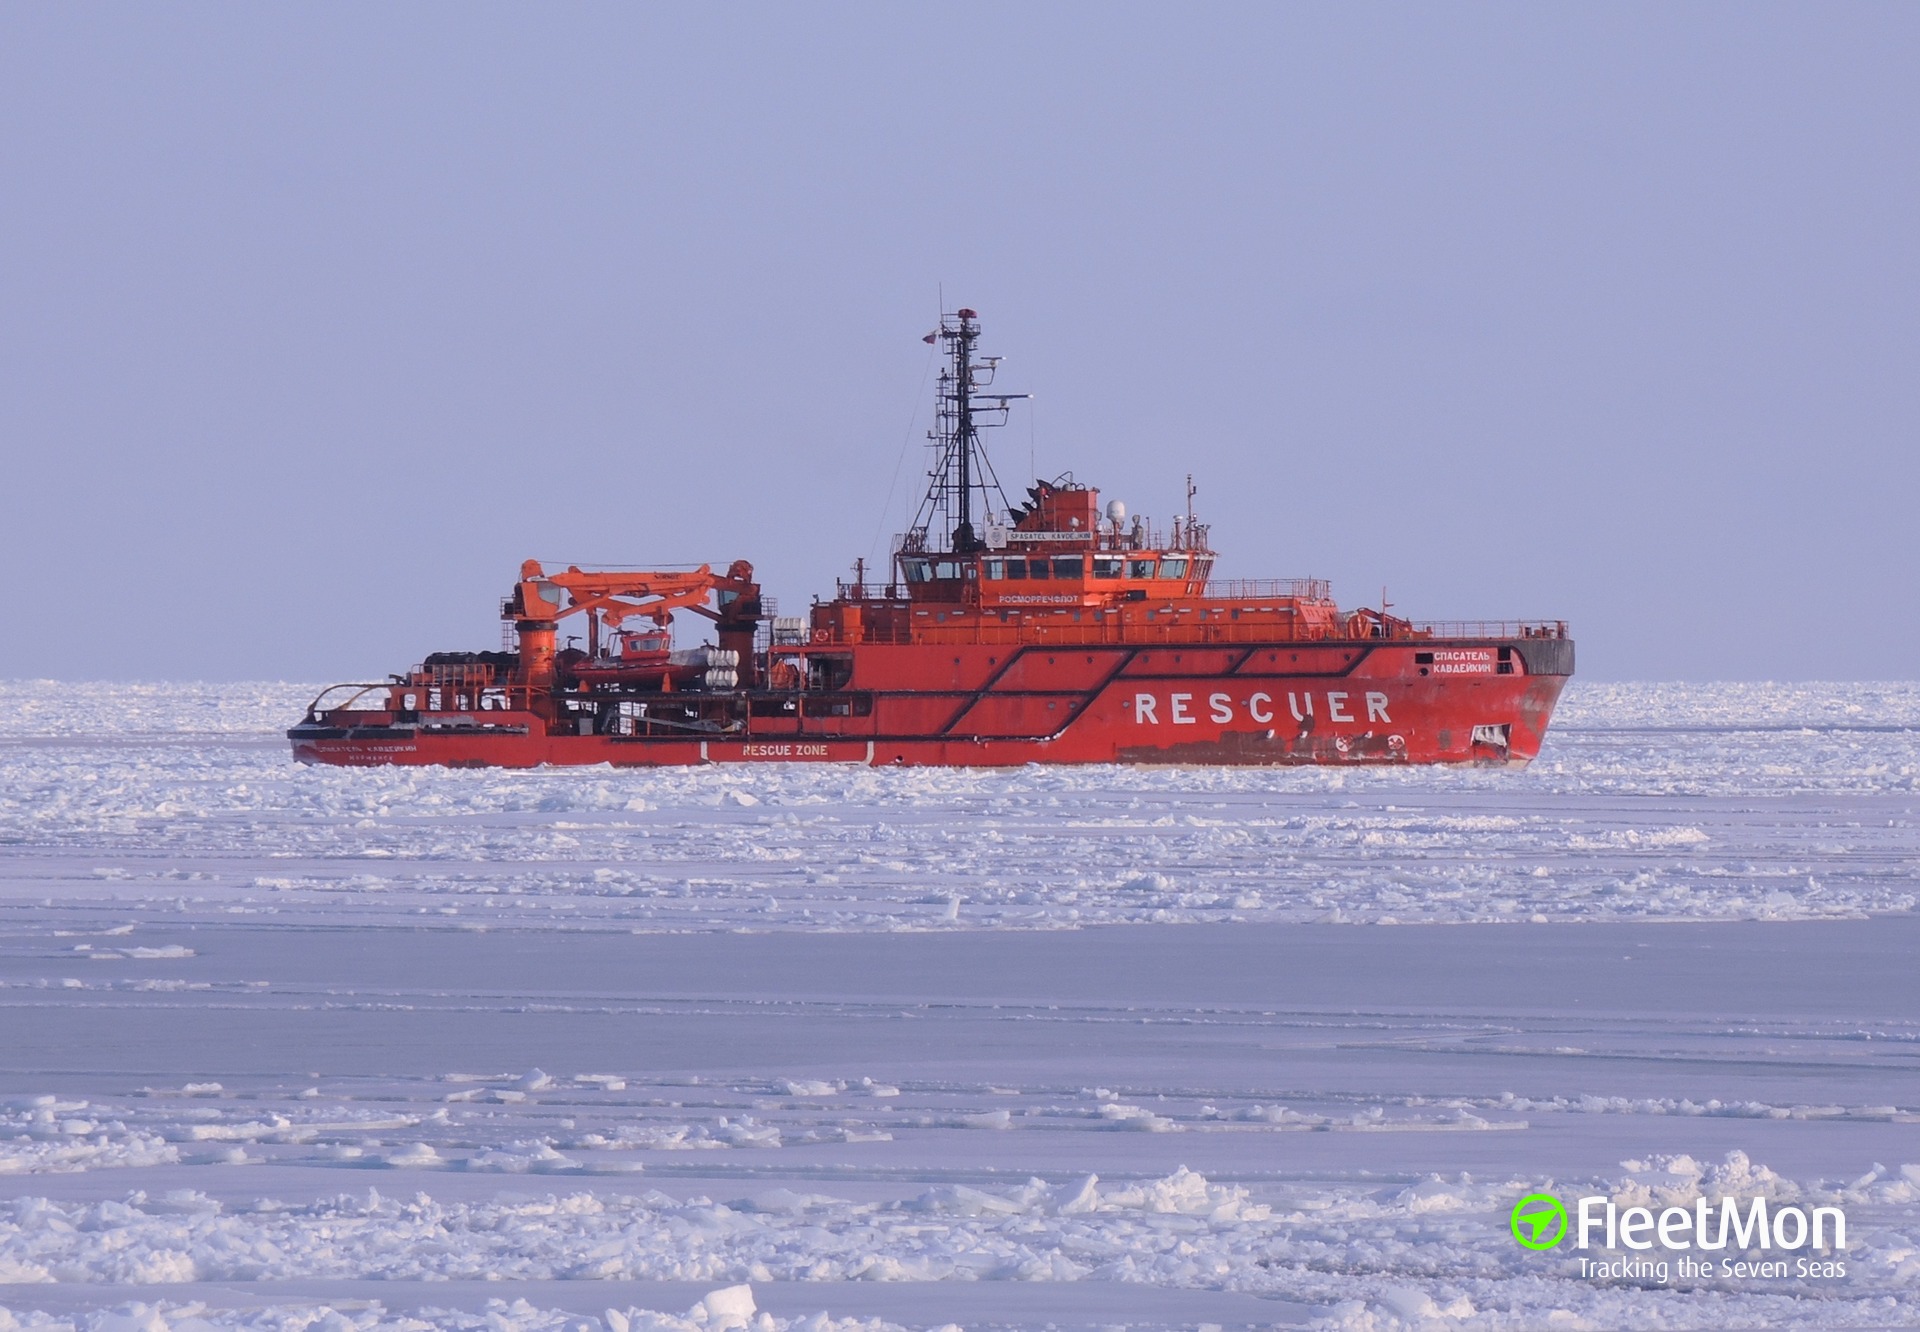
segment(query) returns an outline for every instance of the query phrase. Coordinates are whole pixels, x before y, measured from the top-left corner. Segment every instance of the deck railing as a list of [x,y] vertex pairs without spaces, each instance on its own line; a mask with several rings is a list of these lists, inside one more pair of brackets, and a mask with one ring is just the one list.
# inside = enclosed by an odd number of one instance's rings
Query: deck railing
[[1209,599],[1223,599],[1294,598],[1310,600],[1329,600],[1331,596],[1330,580],[1315,578],[1297,578],[1293,579],[1264,579],[1210,580],[1205,584],[1203,596]]
[[[1283,636],[1276,633],[1280,627],[1270,620],[1259,621],[1168,617],[1149,622],[1125,622],[1115,615],[1074,622],[1049,616],[1012,625],[986,620],[969,623],[919,624],[910,629],[887,630],[875,625],[863,626],[858,641],[869,644],[948,644],[1069,646],[1087,644],[1150,645],[1267,643],[1277,641],[1308,643],[1343,641],[1349,638],[1345,624],[1295,628],[1290,624]],[[1566,621],[1454,621],[1393,624],[1385,640],[1404,642],[1431,639],[1564,639],[1569,636]]]
[[1564,639],[1569,636],[1567,622],[1556,620],[1528,621],[1498,621],[1476,620],[1472,621],[1448,621],[1414,622],[1411,627],[1417,634],[1437,638],[1453,638]]

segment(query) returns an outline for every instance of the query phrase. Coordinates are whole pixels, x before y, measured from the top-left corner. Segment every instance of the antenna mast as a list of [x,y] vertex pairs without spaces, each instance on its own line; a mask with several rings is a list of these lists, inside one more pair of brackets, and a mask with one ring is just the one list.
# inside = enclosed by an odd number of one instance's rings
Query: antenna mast
[[[933,549],[935,515],[946,518],[945,549],[961,555],[987,548],[975,520],[990,518],[989,491],[998,496],[1001,513],[1010,507],[980,441],[978,430],[1006,424],[1010,402],[1031,395],[980,392],[992,383],[1001,357],[976,356],[975,345],[979,336],[978,314],[966,308],[942,317],[940,327],[923,340],[945,342],[949,361],[938,380],[935,426],[929,433],[936,460],[929,474],[931,484],[904,542],[908,549]],[[976,510],[975,491],[981,500]]]

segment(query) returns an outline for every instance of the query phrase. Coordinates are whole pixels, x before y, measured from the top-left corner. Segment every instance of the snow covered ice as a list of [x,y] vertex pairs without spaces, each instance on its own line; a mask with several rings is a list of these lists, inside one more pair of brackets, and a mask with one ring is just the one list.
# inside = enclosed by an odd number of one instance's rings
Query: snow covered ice
[[[281,731],[313,691],[291,686],[90,686],[0,685],[0,1318],[0,1326],[134,1332],[220,1328],[723,1329],[1000,1327],[1871,1327],[1920,1325],[1920,986],[1915,984],[1920,685],[1573,686],[1533,768],[1510,771],[760,768],[503,772],[307,769],[290,763]],[[1512,1202],[1537,1188],[1673,1204],[1734,1193],[1844,1204],[1852,1225],[1845,1280],[1584,1281],[1570,1256],[1522,1251],[1506,1232]]]

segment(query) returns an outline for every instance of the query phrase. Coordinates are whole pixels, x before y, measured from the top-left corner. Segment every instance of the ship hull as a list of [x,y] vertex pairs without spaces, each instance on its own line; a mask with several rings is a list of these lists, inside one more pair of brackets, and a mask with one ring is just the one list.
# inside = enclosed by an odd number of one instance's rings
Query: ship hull
[[666,766],[738,763],[851,763],[876,766],[1010,766],[1028,764],[1243,765],[1524,764],[1536,756],[1573,663],[1570,640],[1394,643],[1109,646],[871,645],[853,649],[851,688],[808,692],[743,691],[703,697],[681,718],[640,720],[627,735],[593,720],[610,700],[582,694],[565,716],[506,711],[439,715],[429,726],[380,714],[305,723],[289,732],[296,759],[324,764],[525,767],[544,765]]

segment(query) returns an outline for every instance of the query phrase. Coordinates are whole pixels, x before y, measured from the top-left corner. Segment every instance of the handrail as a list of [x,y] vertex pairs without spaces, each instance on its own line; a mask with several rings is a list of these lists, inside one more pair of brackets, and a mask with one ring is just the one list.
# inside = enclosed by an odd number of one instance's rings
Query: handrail
[[1296,578],[1292,579],[1263,579],[1211,580],[1206,583],[1202,595],[1208,599],[1291,598],[1322,601],[1331,600],[1330,580],[1315,578]]
[[500,673],[494,665],[487,663],[422,664],[414,665],[408,676],[408,683],[434,687],[488,687],[500,680]]
[[[1157,622],[1123,621],[1113,616],[1078,623],[1056,622],[1050,618],[1019,624],[962,621],[889,630],[864,624],[859,635],[836,648],[858,643],[881,645],[932,644],[1054,647],[1068,645],[1228,645],[1277,642],[1308,644],[1350,641],[1345,619],[1320,625],[1304,624],[1297,617],[1282,626],[1273,621],[1167,618]],[[1474,621],[1409,623],[1393,620],[1383,638],[1364,635],[1369,642],[1418,642],[1436,639],[1565,639],[1570,637],[1566,621]]]
[[[394,687],[391,682],[381,683],[370,683],[352,682],[331,685],[322,690],[311,702],[307,711],[309,716],[318,716],[321,710],[319,705],[323,699],[337,690],[350,689],[357,691],[343,703],[324,710],[330,712],[341,711],[351,709],[354,702],[374,690],[387,690]],[[376,707],[363,710],[370,711],[378,711],[382,709]]]
[[1564,639],[1569,636],[1567,622],[1563,620],[1476,620],[1472,621],[1431,621],[1413,622],[1410,627],[1418,635],[1437,638],[1529,638]]

